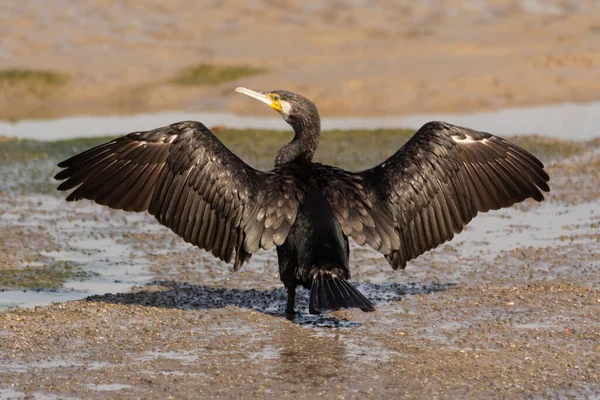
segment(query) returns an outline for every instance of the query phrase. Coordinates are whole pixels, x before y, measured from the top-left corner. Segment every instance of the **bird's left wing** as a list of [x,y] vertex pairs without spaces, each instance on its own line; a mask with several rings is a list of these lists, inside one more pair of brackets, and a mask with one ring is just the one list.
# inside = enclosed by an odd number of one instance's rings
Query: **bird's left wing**
[[358,244],[367,244],[384,254],[394,269],[404,268],[409,260],[449,240],[479,213],[510,206],[528,198],[543,201],[542,191],[549,191],[549,178],[542,163],[530,153],[497,136],[441,122],[431,122],[424,125],[400,150],[376,167],[356,174],[331,168],[328,186],[323,190],[345,234],[354,238]]
[[236,249],[235,269],[239,268],[257,249],[282,244],[295,220],[299,202],[303,194],[286,176],[269,172],[258,171],[245,163],[222,144],[209,129],[199,122],[186,121],[149,131],[132,133],[86,151],[60,163],[59,167],[66,168],[54,177],[63,181],[58,190],[73,190],[66,199],[70,201],[86,198],[107,206],[128,211],[147,211],[185,240],[212,253],[219,258],[229,262]]

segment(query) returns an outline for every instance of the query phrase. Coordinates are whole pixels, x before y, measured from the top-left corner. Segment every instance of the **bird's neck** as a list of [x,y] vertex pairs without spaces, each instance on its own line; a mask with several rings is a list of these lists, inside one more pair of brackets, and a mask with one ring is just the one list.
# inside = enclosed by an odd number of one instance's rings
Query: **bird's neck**
[[316,118],[306,119],[296,121],[292,120],[288,121],[294,130],[295,135],[292,141],[287,144],[279,151],[275,160],[275,167],[290,163],[305,164],[312,162],[313,156],[317,149],[321,130],[320,125],[320,121],[317,116]]

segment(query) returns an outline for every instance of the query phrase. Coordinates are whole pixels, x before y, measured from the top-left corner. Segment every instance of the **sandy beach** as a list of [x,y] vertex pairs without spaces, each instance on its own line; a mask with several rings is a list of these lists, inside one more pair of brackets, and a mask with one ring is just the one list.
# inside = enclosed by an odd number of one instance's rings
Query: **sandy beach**
[[[126,114],[164,110],[222,110],[248,114],[260,114],[232,91],[239,84],[260,90],[290,89],[313,99],[324,115],[393,115],[429,112],[468,112],[514,106],[597,100],[600,92],[600,11],[596,1],[512,1],[506,0],[413,2],[407,1],[329,2],[327,6],[316,0],[299,3],[291,1],[193,1],[147,2],[99,0],[38,2],[32,1],[5,1],[0,4],[0,68],[46,70],[65,75],[66,83],[46,90],[0,79],[0,118],[13,119],[82,115]],[[257,67],[265,72],[212,86],[172,84],[172,80],[182,68],[202,64]]]

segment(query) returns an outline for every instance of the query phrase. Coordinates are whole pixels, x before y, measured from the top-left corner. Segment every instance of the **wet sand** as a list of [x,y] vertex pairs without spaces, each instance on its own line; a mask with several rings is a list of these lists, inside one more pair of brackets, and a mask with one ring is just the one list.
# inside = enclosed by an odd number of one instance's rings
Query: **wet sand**
[[[19,307],[0,312],[0,396],[11,398],[297,398],[301,396],[313,398],[589,398],[600,395],[600,296],[599,251],[600,142],[555,146],[552,140],[518,139],[547,163],[552,190],[544,204],[527,202],[507,210],[480,215],[451,242],[412,261],[405,271],[393,271],[375,251],[354,246],[351,255],[353,279],[378,308],[373,314],[350,309],[319,317],[307,315],[307,292],[300,292],[299,307],[301,314],[294,322],[284,319],[285,293],[278,281],[275,252],[260,252],[237,274],[229,266],[188,245],[146,215],[113,211],[85,202],[66,204],[53,192],[47,171],[53,163],[52,157],[15,170],[13,164],[2,164],[3,182],[12,182],[0,197],[1,246],[18,247],[22,252],[11,263],[42,263],[52,259],[83,261],[99,271],[127,271],[140,283],[124,294],[111,290],[85,299],[32,308]],[[348,139],[343,160],[329,148],[337,142],[325,140],[318,158],[344,166],[369,164],[391,149],[372,149]],[[365,158],[354,160],[352,148],[361,148]],[[135,278],[141,268],[149,273],[145,278]],[[89,284],[107,285],[108,281],[90,280]],[[260,160],[261,155],[247,155],[248,160]],[[241,155],[244,144],[232,145]],[[101,243],[95,251],[88,246]]]
[[[12,85],[0,85],[0,119],[37,118],[87,114],[102,115],[177,110],[227,111],[268,116],[269,110],[252,107],[232,90],[239,85],[265,90],[284,88],[299,92],[314,100],[325,116],[364,115],[400,115],[429,112],[467,112],[516,106],[599,100],[600,31],[598,2],[587,0],[514,1],[510,0],[412,2],[386,0],[324,3],[317,0],[304,2],[255,0],[251,1],[197,2],[186,0],[144,3],[144,7],[133,1],[90,0],[77,2],[62,0],[48,2],[11,0],[0,3],[0,69],[14,68],[43,69],[65,74],[71,78],[64,86],[43,95]],[[179,69],[203,63],[218,65],[241,65],[265,69],[266,73],[210,87],[183,87],[168,83]]]

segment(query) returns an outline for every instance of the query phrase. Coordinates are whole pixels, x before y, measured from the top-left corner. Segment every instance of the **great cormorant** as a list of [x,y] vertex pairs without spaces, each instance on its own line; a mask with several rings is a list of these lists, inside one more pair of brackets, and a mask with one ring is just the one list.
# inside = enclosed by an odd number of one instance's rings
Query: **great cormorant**
[[479,213],[506,207],[529,198],[542,202],[542,191],[549,191],[549,177],[540,161],[528,152],[497,136],[441,122],[428,122],[393,155],[377,166],[360,172],[352,172],[312,162],[321,133],[320,118],[315,104],[300,95],[287,91],[257,92],[239,87],[238,92],[259,100],[277,111],[294,130],[294,138],[277,153],[272,171],[264,172],[252,168],[230,151],[201,122],[187,121],[148,131],[131,133],[76,155],[58,164],[63,170],[54,177],[61,182],[59,190],[73,190],[66,200],[89,199],[112,208],[138,212],[147,211],[185,240],[227,262],[233,261],[237,271],[256,251],[276,246],[281,280],[288,290],[287,313],[294,313],[296,285],[310,289],[309,313],[314,314],[346,307],[356,307],[366,311],[374,310],[372,303],[350,284],[348,236],[361,246],[367,244],[384,255],[394,269],[405,268],[406,262],[449,240]]

